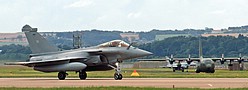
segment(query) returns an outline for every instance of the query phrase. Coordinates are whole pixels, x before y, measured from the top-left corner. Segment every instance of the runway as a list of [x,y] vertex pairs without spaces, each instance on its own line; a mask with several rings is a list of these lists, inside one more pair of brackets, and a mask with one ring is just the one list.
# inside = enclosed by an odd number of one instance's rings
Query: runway
[[174,88],[172,87],[179,88],[248,88],[248,78],[123,78],[123,80],[115,80],[112,78],[87,78],[87,80],[80,80],[76,78],[68,78],[65,80],[59,80],[56,78],[0,78],[0,87],[51,87],[79,87],[100,86],[121,86],[142,87],[149,87]]

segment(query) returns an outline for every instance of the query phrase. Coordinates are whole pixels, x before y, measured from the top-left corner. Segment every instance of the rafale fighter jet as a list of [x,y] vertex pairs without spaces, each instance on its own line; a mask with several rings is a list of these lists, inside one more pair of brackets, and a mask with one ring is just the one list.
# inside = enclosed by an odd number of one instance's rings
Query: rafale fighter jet
[[64,80],[68,74],[65,72],[70,71],[74,71],[79,73],[79,78],[82,80],[86,79],[87,75],[86,71],[102,71],[115,69],[114,79],[117,80],[121,80],[122,78],[120,63],[124,60],[150,55],[153,53],[147,51],[136,48],[131,46],[131,44],[127,44],[127,43],[121,40],[115,40],[101,44],[97,46],[94,46],[86,48],[82,48],[70,50],[65,50],[63,51],[49,44],[48,41],[37,32],[37,28],[32,28],[28,25],[26,25],[22,28],[22,32],[24,32],[28,40],[30,48],[33,54],[30,54],[29,61],[27,62],[9,62],[4,64],[9,65],[22,65],[26,66],[33,67],[34,70],[45,72],[59,72],[58,75],[59,80]]

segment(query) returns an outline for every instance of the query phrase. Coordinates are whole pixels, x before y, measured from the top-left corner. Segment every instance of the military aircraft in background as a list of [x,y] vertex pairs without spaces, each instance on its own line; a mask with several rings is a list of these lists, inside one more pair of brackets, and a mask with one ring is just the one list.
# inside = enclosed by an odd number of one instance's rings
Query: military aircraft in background
[[6,62],[5,65],[22,65],[30,67],[33,67],[34,70],[45,72],[59,72],[58,75],[58,79],[60,80],[64,80],[68,74],[65,72],[70,71],[74,71],[78,73],[79,73],[79,78],[82,80],[86,79],[87,75],[86,71],[102,71],[115,69],[114,79],[117,80],[121,80],[122,78],[120,63],[124,60],[141,57],[149,55],[153,54],[152,53],[147,51],[136,48],[125,42],[121,40],[115,40],[111,41],[95,46],[84,48],[75,49],[69,50],[61,50],[58,48],[52,45],[43,37],[37,32],[37,28],[33,28],[28,25],[26,25],[22,28],[22,32],[24,32],[26,36],[31,50],[33,54],[30,54],[30,56],[28,62]]
[[175,70],[180,70],[184,71],[185,68],[184,68],[180,65],[178,65],[174,67],[173,68],[173,63],[176,61],[178,61],[179,64],[183,61],[187,62],[186,66],[187,65],[190,66],[190,65],[193,61],[197,61],[198,63],[196,65],[196,71],[194,72],[198,73],[203,72],[210,73],[214,73],[215,71],[215,63],[216,61],[220,61],[222,65],[223,64],[225,63],[223,62],[230,61],[229,66],[232,66],[232,62],[236,61],[240,64],[246,60],[247,60],[247,58],[243,58],[240,53],[239,58],[224,58],[224,54],[223,53],[221,58],[204,58],[202,52],[202,46],[200,38],[199,41],[199,58],[191,58],[190,54],[188,58],[174,58],[172,54],[170,58],[166,57],[165,59],[137,59],[140,61],[169,61],[169,63],[170,63],[174,73]]
[[[172,63],[174,64],[168,64],[164,66],[160,66],[160,67],[165,68],[172,68],[172,71],[175,72],[177,70],[184,72],[186,70],[187,73],[188,71],[189,66],[196,66],[196,63],[192,63],[194,62],[190,63],[190,65],[188,65],[188,63],[184,61],[176,61],[174,62]],[[168,61],[168,63],[169,63],[169,62]]]

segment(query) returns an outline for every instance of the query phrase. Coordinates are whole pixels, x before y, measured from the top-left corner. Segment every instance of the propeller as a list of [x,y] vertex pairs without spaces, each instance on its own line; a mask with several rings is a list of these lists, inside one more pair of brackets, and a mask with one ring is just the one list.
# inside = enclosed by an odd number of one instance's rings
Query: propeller
[[225,59],[224,58],[224,54],[222,54],[222,57],[220,61],[222,65],[223,63],[224,65]]
[[241,52],[239,55],[239,58],[238,61],[240,65],[244,60],[242,58]]
[[191,61],[192,62],[190,53],[187,60],[187,64],[190,65]]
[[171,56],[169,60],[170,64],[172,65],[175,60],[173,58],[173,54],[171,54]]
[[191,55],[189,54],[187,61],[187,65],[188,63],[187,67],[187,71],[185,72],[188,72],[188,69],[192,61],[191,59]]

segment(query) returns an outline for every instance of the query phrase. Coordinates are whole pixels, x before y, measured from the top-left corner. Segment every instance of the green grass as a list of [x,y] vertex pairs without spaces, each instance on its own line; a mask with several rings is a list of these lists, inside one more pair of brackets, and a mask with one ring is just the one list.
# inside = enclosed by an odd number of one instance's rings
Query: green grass
[[[163,68],[145,69],[138,69],[128,68],[126,69],[122,69],[122,73],[125,79],[126,78],[248,78],[248,71],[238,71],[220,70],[216,70],[216,72],[214,73],[196,73],[195,74],[194,69],[190,69],[189,72],[179,72],[181,71],[172,72],[172,70],[168,68]],[[4,78],[21,77],[57,77],[57,72],[50,73],[46,73],[33,70],[31,67],[17,66],[0,66],[0,78]],[[111,71],[101,71],[87,72],[88,79],[89,78],[113,78],[114,70],[109,70]],[[68,72],[69,75],[68,78],[78,78],[78,74],[77,74],[74,72]],[[141,75],[137,77],[132,77],[130,76],[133,71],[133,70],[137,70],[137,72]]]
[[[9,88],[5,87],[7,88],[3,87],[5,88],[0,88],[0,90],[172,90],[172,88],[158,88],[142,87],[68,87],[52,88],[19,88],[11,87]],[[218,88],[214,89],[210,89],[210,90],[247,90],[247,88],[230,88],[232,89],[228,88]],[[205,89],[193,88],[173,88],[173,90],[209,90],[209,89]]]

